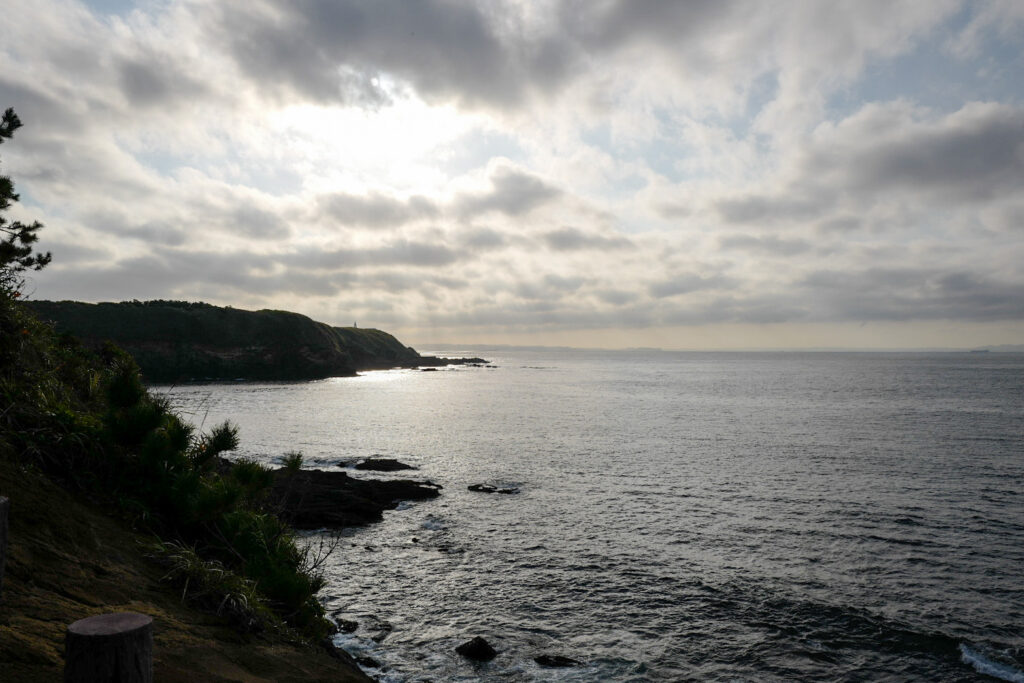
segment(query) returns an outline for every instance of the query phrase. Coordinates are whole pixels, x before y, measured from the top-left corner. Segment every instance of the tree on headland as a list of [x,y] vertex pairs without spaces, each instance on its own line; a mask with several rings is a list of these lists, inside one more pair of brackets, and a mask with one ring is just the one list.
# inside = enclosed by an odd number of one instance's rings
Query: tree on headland
[[[33,253],[33,245],[38,239],[37,231],[43,227],[38,221],[28,224],[17,221],[9,221],[0,214],[0,294],[10,297],[18,297],[25,280],[21,274],[28,270],[40,270],[50,262],[52,255],[48,252],[43,254]],[[0,144],[13,136],[14,131],[21,127],[22,123],[12,108],[7,108],[0,120]],[[14,191],[13,181],[7,176],[0,175],[0,212],[8,210],[13,203],[18,201],[19,197]]]

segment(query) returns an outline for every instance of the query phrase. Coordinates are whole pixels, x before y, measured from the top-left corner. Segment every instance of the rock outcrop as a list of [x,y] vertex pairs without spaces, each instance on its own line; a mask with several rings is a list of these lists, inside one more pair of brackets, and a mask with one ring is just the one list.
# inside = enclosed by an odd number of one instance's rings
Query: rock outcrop
[[367,480],[353,478],[344,472],[311,470],[288,471],[281,469],[275,471],[275,480],[269,505],[279,510],[283,519],[293,526],[300,529],[337,528],[362,525],[381,520],[384,510],[393,509],[402,501],[431,499],[437,497],[442,487],[438,484],[408,480]]
[[369,458],[355,464],[354,468],[358,470],[364,470],[384,472],[389,472],[407,470],[415,470],[416,468],[401,462],[395,459],[385,458]]
[[519,493],[519,489],[515,487],[501,487],[481,483],[469,485],[467,488],[471,492],[494,493],[510,495]]
[[497,656],[497,652],[483,637],[477,636],[468,641],[456,647],[456,652],[467,659],[484,662],[493,660]]

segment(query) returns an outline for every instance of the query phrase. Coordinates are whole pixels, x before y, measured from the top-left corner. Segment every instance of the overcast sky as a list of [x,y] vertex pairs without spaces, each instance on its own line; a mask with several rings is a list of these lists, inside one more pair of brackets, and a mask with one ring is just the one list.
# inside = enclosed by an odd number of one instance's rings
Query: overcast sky
[[34,298],[90,301],[165,298],[298,311],[328,323],[385,328],[419,349],[442,341],[682,348],[971,346],[1024,342],[1024,2],[886,1],[814,2],[614,0],[250,0],[232,3],[213,0],[0,0],[0,108],[14,107],[26,125],[0,154],[22,197],[15,216],[44,221],[40,246],[53,252],[53,264],[33,277]]

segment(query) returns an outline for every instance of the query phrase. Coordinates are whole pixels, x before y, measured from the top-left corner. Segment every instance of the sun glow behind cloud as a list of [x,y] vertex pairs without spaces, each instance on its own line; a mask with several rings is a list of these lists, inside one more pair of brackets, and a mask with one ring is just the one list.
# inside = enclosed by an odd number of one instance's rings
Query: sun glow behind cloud
[[23,194],[22,217],[45,220],[44,247],[55,251],[55,263],[36,278],[39,298],[188,298],[238,306],[294,309],[329,322],[374,325],[397,333],[411,343],[469,341],[684,347],[831,346],[916,346],[1020,343],[1024,338],[1024,86],[1008,75],[1024,71],[1024,10],[1014,2],[777,3],[526,2],[255,2],[244,5],[195,0],[137,4],[131,12],[64,0],[17,4],[0,30],[0,106],[13,106],[27,124],[2,159]]
[[415,98],[405,97],[371,109],[316,106],[308,104],[290,106],[268,116],[270,126],[282,134],[291,157],[301,160],[304,172],[304,189],[314,192],[342,191],[360,193],[387,191],[404,194],[444,192],[449,179],[438,167],[438,157],[444,155],[447,147],[472,131],[477,124],[474,117],[461,114],[450,106],[430,106]]

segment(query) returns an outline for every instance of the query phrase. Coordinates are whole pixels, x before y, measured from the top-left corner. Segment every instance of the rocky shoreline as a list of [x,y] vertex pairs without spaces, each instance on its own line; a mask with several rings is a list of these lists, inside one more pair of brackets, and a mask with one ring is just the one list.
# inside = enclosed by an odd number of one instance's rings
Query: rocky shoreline
[[[295,528],[308,530],[325,529],[336,531],[346,527],[360,526],[381,521],[385,510],[394,509],[402,502],[433,499],[439,496],[443,487],[429,480],[393,479],[387,480],[354,478],[344,471],[278,468],[274,471],[274,483],[268,505]],[[454,649],[464,659],[480,663],[491,661],[500,653],[482,636],[475,636]],[[346,463],[357,470],[375,472],[394,472],[418,469],[395,459],[379,457],[370,457]],[[542,668],[569,668],[583,666],[583,662],[560,654],[544,653],[533,657],[533,661]],[[380,669],[381,663],[371,657],[351,655],[329,643],[323,643],[328,650],[336,650],[337,656],[361,667]],[[484,493],[519,494],[519,488],[477,484],[467,486],[469,491]],[[341,612],[333,615],[339,632],[351,633],[359,629],[359,624],[346,618]],[[229,469],[231,463],[225,460],[221,466]]]

